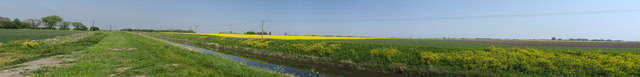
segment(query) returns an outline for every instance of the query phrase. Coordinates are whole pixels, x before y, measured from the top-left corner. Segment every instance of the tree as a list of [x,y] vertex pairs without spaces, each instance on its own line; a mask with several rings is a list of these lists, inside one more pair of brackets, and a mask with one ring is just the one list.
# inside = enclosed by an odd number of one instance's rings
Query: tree
[[26,22],[22,22],[17,18],[13,20],[15,21],[11,22],[14,23],[17,29],[28,28],[30,28],[29,24],[25,23]]
[[10,29],[16,29],[27,28],[29,27],[27,23],[22,22],[18,19],[17,18],[15,19],[11,22],[3,22],[3,28]]
[[257,33],[253,31],[249,31],[244,34],[255,34]]
[[253,34],[262,35],[267,35],[267,33],[265,32],[256,32]]
[[96,31],[100,29],[97,27],[94,26],[90,27],[91,32],[92,31]]
[[6,26],[3,24],[10,22],[10,19],[5,17],[0,17],[0,28],[4,28]]
[[72,23],[68,21],[62,21],[64,22],[60,23],[59,28],[59,30],[69,30],[69,25]]
[[197,33],[191,29],[190,29],[184,32]]
[[31,24],[29,26],[32,28],[38,28],[38,26],[40,26],[42,22],[41,21],[40,19],[27,19],[26,18],[25,23]]
[[556,40],[556,37],[552,37],[551,40]]
[[5,22],[1,25],[3,25],[3,28],[10,29],[17,29],[18,28],[17,24],[16,24],[12,22]]
[[81,30],[86,31],[87,29],[87,27],[80,22],[72,22],[72,24],[74,27],[73,31],[74,30]]
[[53,29],[54,29],[54,25],[55,27],[58,23],[63,21],[64,20],[60,17],[56,15],[52,15],[52,16],[43,17],[42,20],[43,23],[49,27],[46,28]]

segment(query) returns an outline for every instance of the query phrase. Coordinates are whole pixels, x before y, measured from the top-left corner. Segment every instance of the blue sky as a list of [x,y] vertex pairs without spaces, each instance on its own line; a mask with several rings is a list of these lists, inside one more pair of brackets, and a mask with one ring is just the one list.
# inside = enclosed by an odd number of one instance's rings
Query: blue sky
[[568,38],[580,38],[601,39],[640,40],[640,1],[634,0],[442,0],[438,1],[434,0],[290,0],[0,0],[0,16],[19,19],[38,18],[50,15],[58,15],[69,21],[79,21],[90,26],[92,18],[96,20],[96,25],[106,30],[108,25],[114,25],[113,29],[130,28],[171,29],[191,29],[198,25],[198,32],[205,33],[231,32],[260,31],[260,20],[265,19],[265,30],[278,34],[284,33],[306,35],[343,35],[381,37],[430,38],[452,37],[461,38],[492,38],[515,39],[547,39],[551,37]]

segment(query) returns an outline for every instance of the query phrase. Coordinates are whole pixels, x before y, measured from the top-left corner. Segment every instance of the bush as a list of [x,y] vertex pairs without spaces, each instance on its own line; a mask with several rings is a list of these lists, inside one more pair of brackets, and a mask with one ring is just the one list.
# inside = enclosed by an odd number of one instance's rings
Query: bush
[[36,48],[34,47],[41,45],[37,42],[30,41],[26,41],[22,43],[22,46],[26,48]]
[[270,41],[258,40],[250,39],[245,40],[241,41],[241,42],[240,44],[244,46],[248,46],[258,48],[263,48],[267,47]]
[[[340,48],[341,45],[339,44],[328,44],[325,42],[319,42],[317,43],[304,43],[292,44],[291,47],[299,51],[302,51],[306,53],[314,52],[321,55],[324,54],[332,53],[336,50]],[[284,45],[280,47],[290,48],[288,46]]]
[[201,36],[196,39],[201,40],[202,40],[210,38],[207,36]]
[[428,64],[433,64],[431,63],[436,62],[440,60],[441,59],[440,56],[442,54],[435,53],[428,51],[424,51],[419,53],[420,57],[420,58]]
[[373,57],[380,56],[384,57],[389,61],[393,61],[392,58],[397,54],[401,52],[395,48],[376,48],[378,49],[374,49],[370,50],[370,56]]

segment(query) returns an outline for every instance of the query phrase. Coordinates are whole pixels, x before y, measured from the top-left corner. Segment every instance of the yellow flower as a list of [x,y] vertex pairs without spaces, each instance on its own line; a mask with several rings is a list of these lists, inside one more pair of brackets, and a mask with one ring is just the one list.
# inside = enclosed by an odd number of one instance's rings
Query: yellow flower
[[31,42],[27,40],[24,40],[26,41],[22,43],[23,47],[32,48],[33,48],[39,45],[39,43],[35,42]]

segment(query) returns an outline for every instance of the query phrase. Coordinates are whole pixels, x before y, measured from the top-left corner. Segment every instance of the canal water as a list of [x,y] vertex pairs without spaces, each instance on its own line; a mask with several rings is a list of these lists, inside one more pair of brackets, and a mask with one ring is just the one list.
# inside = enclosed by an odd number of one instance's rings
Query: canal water
[[184,47],[190,48],[198,51],[202,53],[206,53],[227,58],[234,61],[256,68],[269,70],[271,71],[284,73],[293,75],[299,77],[346,77],[350,77],[354,76],[363,77],[390,77],[394,75],[371,72],[362,71],[339,68],[326,67],[317,65],[302,63],[294,62],[283,60],[263,57],[257,56],[244,56],[240,55],[209,50],[189,45],[181,44],[165,40],[166,42]]
[[266,69],[272,71],[276,72],[280,72],[290,74],[297,76],[306,77],[328,77],[328,75],[327,75],[316,73],[309,71],[301,70],[291,67],[289,67],[281,65],[267,63],[254,60],[246,59],[247,58],[232,55],[224,54],[214,51],[206,49],[204,49],[188,45],[176,43],[168,41],[165,41],[173,44],[175,44],[180,46],[189,48],[197,50],[202,53],[206,53],[218,56],[224,57],[237,62],[243,63],[246,65],[256,68]]

